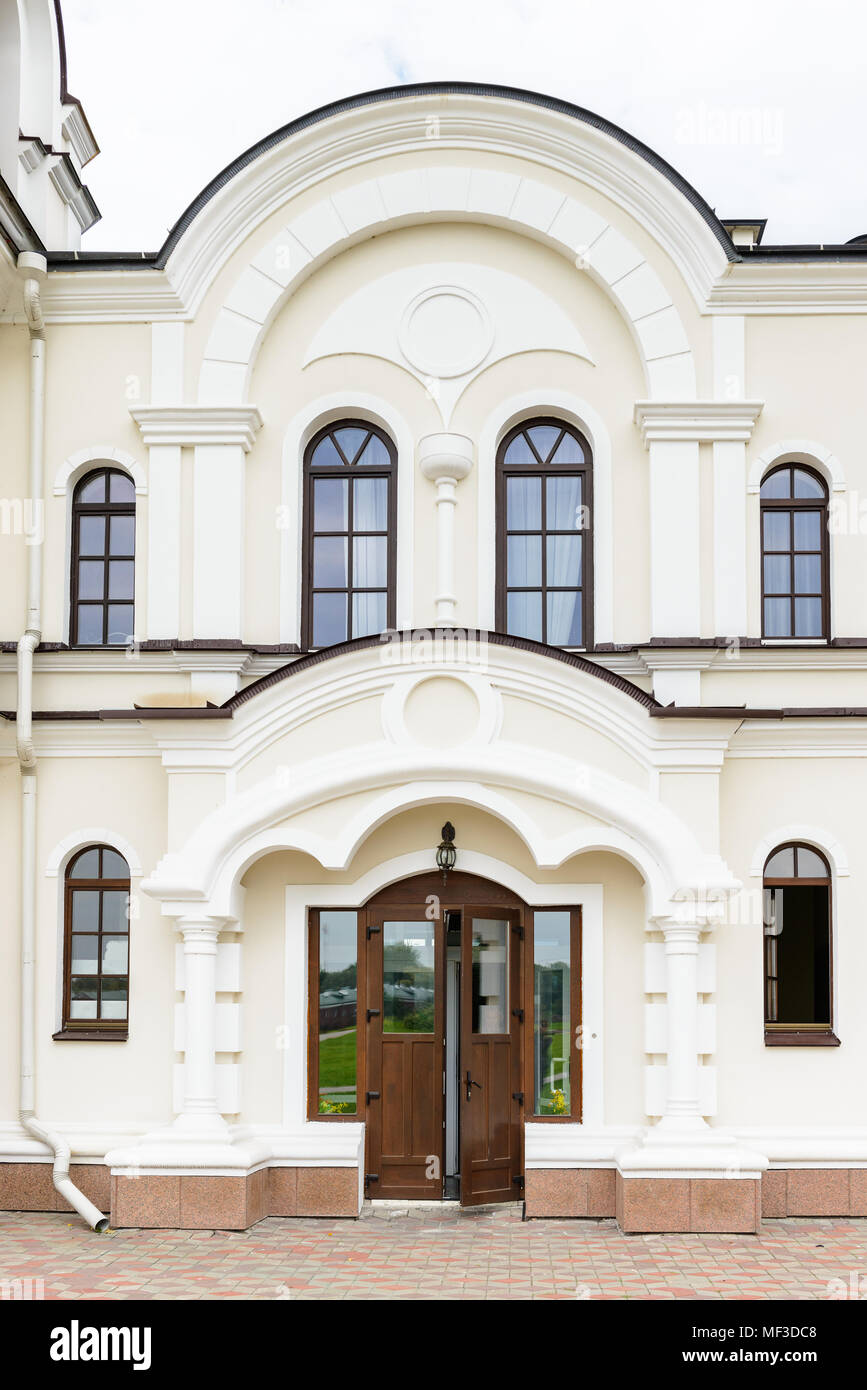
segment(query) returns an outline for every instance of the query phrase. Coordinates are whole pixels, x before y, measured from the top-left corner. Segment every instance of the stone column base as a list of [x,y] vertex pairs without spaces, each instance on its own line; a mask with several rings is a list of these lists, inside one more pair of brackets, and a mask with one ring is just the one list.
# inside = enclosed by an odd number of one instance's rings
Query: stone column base
[[696,1178],[692,1177],[625,1177],[616,1173],[616,1212],[618,1223],[625,1233],[756,1233],[761,1221],[761,1182],[757,1179]]

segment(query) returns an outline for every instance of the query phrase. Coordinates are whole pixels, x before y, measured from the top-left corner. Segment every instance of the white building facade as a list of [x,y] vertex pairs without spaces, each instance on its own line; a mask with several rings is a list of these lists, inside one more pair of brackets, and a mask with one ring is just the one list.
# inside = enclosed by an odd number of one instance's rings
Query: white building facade
[[87,255],[76,238],[96,210],[79,174],[96,145],[66,82],[56,7],[21,2],[9,11],[3,63],[41,78],[31,128],[4,109],[0,345],[3,441],[0,807],[6,907],[0,979],[0,1208],[78,1210],[120,1226],[245,1227],[266,1215],[356,1216],[365,1197],[525,1201],[527,1216],[617,1217],[624,1230],[753,1231],[764,1215],[867,1215],[867,1043],[863,761],[867,751],[867,457],[867,246],[765,247],[760,221],[722,222],[675,170],[622,130],[566,103],[507,89],[440,83],[354,97],[292,123],[243,155],[196,198],[155,257]]

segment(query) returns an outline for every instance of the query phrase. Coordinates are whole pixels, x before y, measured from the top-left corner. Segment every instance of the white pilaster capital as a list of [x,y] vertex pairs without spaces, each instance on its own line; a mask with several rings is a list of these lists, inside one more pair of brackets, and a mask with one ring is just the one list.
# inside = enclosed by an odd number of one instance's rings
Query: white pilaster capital
[[469,475],[473,465],[473,444],[469,437],[457,434],[443,432],[422,437],[417,443],[417,454],[420,468],[424,476],[435,483],[450,480],[457,482]]
[[204,915],[198,916],[190,915],[181,917],[176,920],[176,929],[182,937],[185,954],[215,955],[219,936],[225,924],[225,919]]
[[143,441],[147,446],[172,445],[186,446],[209,445],[240,446],[246,454],[252,448],[256,435],[262,424],[261,414],[255,405],[151,405],[134,407],[130,412],[140,430]]
[[644,444],[678,441],[703,442],[725,441],[747,443],[765,403],[754,400],[701,400],[682,402],[638,400],[634,408],[634,421],[641,431]]

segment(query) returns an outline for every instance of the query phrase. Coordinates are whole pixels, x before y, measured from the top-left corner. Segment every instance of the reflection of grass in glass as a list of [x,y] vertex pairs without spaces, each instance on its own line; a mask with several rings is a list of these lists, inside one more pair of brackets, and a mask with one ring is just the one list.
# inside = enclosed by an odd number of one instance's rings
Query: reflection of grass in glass
[[432,1033],[434,1029],[434,1005],[430,1004],[407,1012],[399,1016],[387,1016],[383,1023],[383,1031],[390,1033]]
[[548,1034],[547,1062],[544,1068],[545,1079],[538,1088],[536,1113],[545,1115],[550,1114],[560,1114],[568,1112],[570,1090],[569,1081],[568,1034],[564,1028],[558,1028],[556,1032]]
[[328,1091],[337,1087],[354,1086],[356,1079],[356,1059],[357,1029],[342,1031],[335,1036],[320,1036],[319,1051],[319,1080],[320,1090]]

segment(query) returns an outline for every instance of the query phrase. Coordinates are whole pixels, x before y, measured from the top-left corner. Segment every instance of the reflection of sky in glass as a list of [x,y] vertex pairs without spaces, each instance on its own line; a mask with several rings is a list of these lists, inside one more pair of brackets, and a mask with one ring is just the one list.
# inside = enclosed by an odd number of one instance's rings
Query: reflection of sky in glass
[[536,965],[545,966],[569,961],[569,938],[570,914],[567,910],[534,913],[534,959]]

